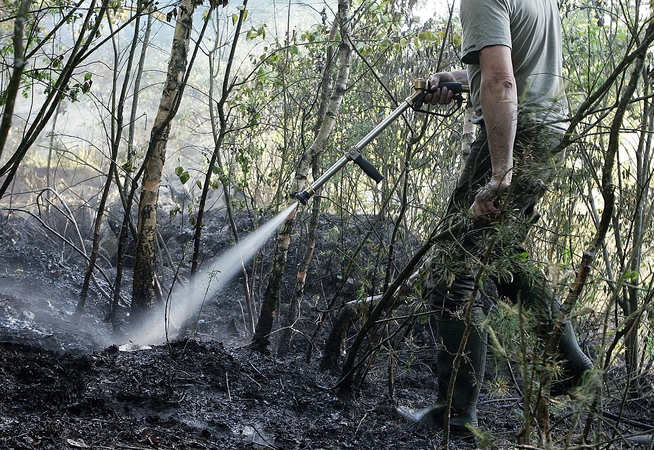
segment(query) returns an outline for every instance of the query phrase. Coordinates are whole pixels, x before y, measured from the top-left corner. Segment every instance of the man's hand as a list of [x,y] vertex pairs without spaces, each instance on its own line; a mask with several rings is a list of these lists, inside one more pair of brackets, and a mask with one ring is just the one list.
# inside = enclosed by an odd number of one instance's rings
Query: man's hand
[[479,190],[471,207],[471,212],[476,219],[485,222],[491,222],[500,215],[500,210],[497,209],[494,203],[495,199],[505,190],[510,186],[510,179],[508,182],[505,176],[505,180],[499,181],[493,178],[489,183]]
[[444,87],[440,88],[438,87],[441,82],[459,82],[465,85],[468,84],[467,71],[458,70],[450,72],[441,72],[433,74],[429,81],[429,86],[428,91],[425,97],[424,103],[428,103],[433,105],[442,104],[447,104],[451,103],[455,94],[454,92]]
[[433,75],[429,81],[429,91],[425,97],[425,103],[431,103],[432,105],[443,104],[447,104],[451,103],[455,93],[445,87],[441,88],[438,87],[441,82],[451,82],[456,81],[453,75],[449,72],[441,72]]

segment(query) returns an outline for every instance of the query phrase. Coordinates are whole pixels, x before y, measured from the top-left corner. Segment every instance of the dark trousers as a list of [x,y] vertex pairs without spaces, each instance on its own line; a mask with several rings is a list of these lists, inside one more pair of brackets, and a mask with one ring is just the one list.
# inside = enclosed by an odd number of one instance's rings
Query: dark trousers
[[519,128],[514,151],[514,170],[512,185],[493,202],[502,213],[491,225],[471,218],[469,210],[478,191],[488,183],[491,177],[491,163],[487,139],[487,129],[482,126],[470,152],[449,203],[444,229],[452,230],[449,238],[435,243],[433,256],[430,262],[430,274],[425,286],[431,305],[441,312],[441,317],[454,314],[470,301],[486,310],[499,298],[506,297],[534,311],[541,321],[550,322],[553,314],[558,308],[553,293],[544,275],[529,259],[523,245],[529,229],[538,219],[536,205],[545,192],[556,162],[556,156],[551,152],[558,142],[555,135],[543,127]]

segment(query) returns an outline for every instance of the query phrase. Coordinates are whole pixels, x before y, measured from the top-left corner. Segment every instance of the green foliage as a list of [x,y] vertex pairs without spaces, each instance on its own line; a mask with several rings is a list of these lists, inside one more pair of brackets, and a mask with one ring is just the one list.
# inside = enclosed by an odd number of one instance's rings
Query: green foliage
[[265,39],[266,37],[266,29],[267,25],[262,23],[259,27],[255,28],[254,27],[249,30],[246,34],[246,38],[249,40],[260,38]]
[[497,438],[489,431],[482,429],[483,428],[469,427],[475,438],[477,444],[477,448],[482,449],[492,449],[496,448],[496,444]]
[[[244,23],[247,19],[248,15],[248,10],[243,7],[244,6],[240,6],[236,8],[243,13],[243,19]],[[233,13],[231,17],[232,21],[232,25],[236,25],[239,19],[240,13]]]
[[[489,340],[490,346],[497,358],[504,361],[516,361],[524,363],[526,355],[531,355],[536,344],[536,336],[533,335],[534,323],[533,319],[516,305],[503,301],[499,301],[497,305],[491,309],[486,318],[483,326],[489,333]],[[521,341],[520,336],[525,336],[527,340]]]
[[176,175],[179,179],[182,184],[185,184],[190,179],[190,175],[188,171],[187,171],[181,166],[179,166],[175,168],[175,173]]

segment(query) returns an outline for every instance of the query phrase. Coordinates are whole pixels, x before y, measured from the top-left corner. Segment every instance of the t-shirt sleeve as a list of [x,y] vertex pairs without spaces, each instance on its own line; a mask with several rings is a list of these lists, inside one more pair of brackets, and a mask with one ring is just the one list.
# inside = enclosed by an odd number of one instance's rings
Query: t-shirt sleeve
[[479,51],[487,46],[502,45],[512,48],[510,25],[510,4],[505,0],[461,0],[460,14],[463,32],[462,37],[462,61],[467,64],[479,64]]

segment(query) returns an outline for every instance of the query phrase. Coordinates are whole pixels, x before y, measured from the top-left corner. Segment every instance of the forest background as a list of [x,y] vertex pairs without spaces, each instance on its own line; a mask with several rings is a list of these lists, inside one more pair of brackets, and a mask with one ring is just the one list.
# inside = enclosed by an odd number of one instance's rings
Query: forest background
[[[107,318],[116,330],[138,323],[155,304],[167,303],[170,290],[204,273],[211,277],[205,222],[213,214],[226,218],[236,248],[245,236],[277,217],[276,239],[270,265],[262,263],[266,255],[255,247],[250,258],[235,261],[244,290],[242,327],[256,350],[284,354],[298,334],[303,315],[312,315],[312,329],[302,331],[313,347],[319,331],[330,328],[323,359],[327,368],[339,367],[342,387],[361,382],[371,361],[382,354],[395,364],[407,363],[394,353],[405,346],[413,323],[424,323],[429,311],[420,298],[420,267],[435,244],[432,238],[456,179],[471,131],[465,124],[465,107],[439,111],[442,117],[409,110],[385,129],[362,153],[386,178],[377,185],[355,166],[344,168],[328,181],[306,207],[297,207],[293,194],[301,191],[413,93],[413,81],[442,70],[460,69],[460,32],[456,4],[443,3],[433,12],[417,1],[241,2],[126,2],[105,0],[40,2],[4,0],[0,20],[0,80],[3,114],[0,129],[0,221],[38,228],[63,257],[75,257],[86,274],[75,313],[83,314],[88,301],[103,304]],[[531,258],[540,262],[592,353],[598,368],[580,411],[597,408],[608,371],[623,366],[627,381],[620,389],[626,399],[651,382],[654,341],[652,330],[652,165],[652,6],[635,1],[561,0],[564,65],[571,116],[565,158],[540,209],[542,218],[527,242]],[[496,352],[527,365],[529,351],[547,367],[547,350],[515,338],[523,330],[517,309],[504,304],[487,323],[496,334]],[[311,266],[334,263],[340,292],[354,285],[354,302],[337,295],[316,300],[310,314],[305,291]],[[532,409],[526,408],[525,428],[548,429],[549,399],[535,395]],[[179,253],[169,252],[161,234],[161,222],[175,217]],[[322,217],[337,217],[340,223],[317,235],[316,229]],[[534,378],[545,387],[551,381],[549,372],[533,365]],[[291,260],[288,253],[291,239],[299,243]],[[487,269],[503,273],[501,264]],[[293,283],[282,280],[291,271]]]

